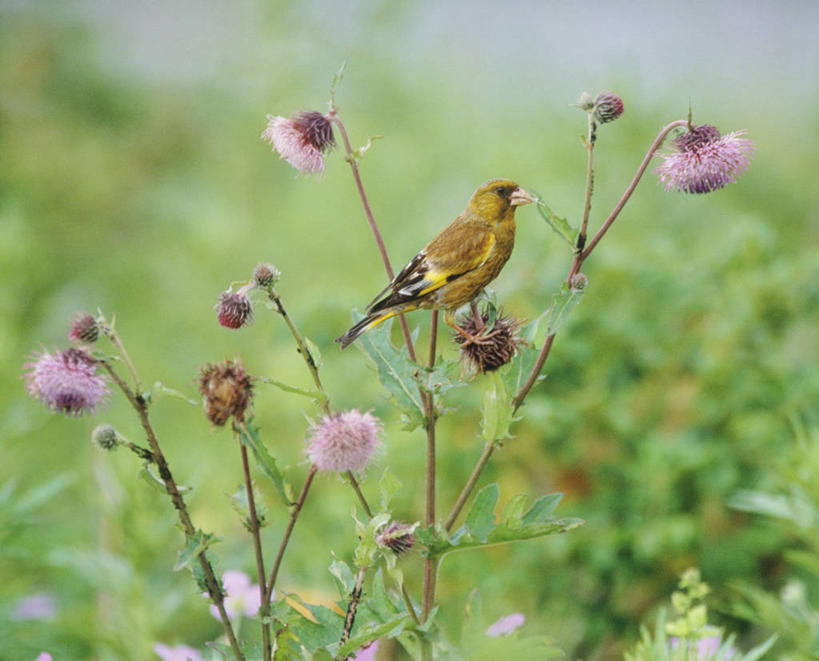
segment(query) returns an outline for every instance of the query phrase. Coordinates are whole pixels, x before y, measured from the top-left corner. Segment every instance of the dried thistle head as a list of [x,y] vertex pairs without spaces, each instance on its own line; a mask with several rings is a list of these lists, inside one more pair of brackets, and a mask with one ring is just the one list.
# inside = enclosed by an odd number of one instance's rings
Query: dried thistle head
[[252,398],[252,379],[247,373],[241,361],[237,359],[214,364],[208,364],[201,369],[198,381],[199,390],[203,397],[206,415],[215,426],[224,426],[228,419],[232,416],[236,422],[243,422],[245,412]]
[[415,538],[413,532],[415,526],[411,526],[397,521],[392,521],[376,535],[376,542],[381,546],[388,548],[397,556],[398,556],[411,549],[415,542]]
[[485,312],[480,313],[480,322],[473,315],[469,315],[459,326],[475,339],[470,340],[459,333],[454,334],[454,340],[461,345],[460,354],[460,359],[478,372],[483,373],[496,370],[510,361],[516,353],[518,348],[522,341],[517,333],[520,324],[518,320],[503,315],[501,311],[495,320],[493,325],[489,328],[490,315]]

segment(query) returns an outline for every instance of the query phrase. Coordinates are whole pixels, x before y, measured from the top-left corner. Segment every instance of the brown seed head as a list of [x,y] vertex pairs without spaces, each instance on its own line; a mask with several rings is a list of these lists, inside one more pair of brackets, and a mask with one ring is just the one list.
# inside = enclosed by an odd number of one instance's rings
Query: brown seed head
[[519,322],[513,318],[504,316],[500,313],[491,329],[487,327],[489,315],[482,312],[480,326],[471,314],[461,326],[466,332],[475,337],[476,341],[467,340],[462,334],[456,333],[454,337],[455,341],[461,345],[461,358],[481,373],[496,370],[511,360],[522,341],[517,334]]
[[198,381],[199,389],[204,399],[206,416],[215,426],[223,426],[232,415],[236,422],[243,422],[245,411],[252,398],[252,381],[241,362],[237,359],[214,364],[209,364],[201,369]]

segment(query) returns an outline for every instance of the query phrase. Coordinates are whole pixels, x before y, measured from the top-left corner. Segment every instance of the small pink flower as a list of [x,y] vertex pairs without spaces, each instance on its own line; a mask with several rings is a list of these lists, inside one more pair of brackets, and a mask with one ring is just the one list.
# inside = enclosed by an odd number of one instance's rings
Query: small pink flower
[[378,641],[376,640],[368,646],[360,649],[351,657],[357,660],[355,661],[375,661],[378,648]]
[[[224,604],[228,617],[233,620],[242,615],[250,617],[256,615],[261,605],[260,588],[258,584],[251,584],[249,577],[243,572],[239,570],[227,570],[222,577],[222,583],[226,594]],[[218,610],[215,605],[210,605],[210,611],[214,618],[220,619]]]
[[369,413],[362,413],[353,409],[342,413],[325,416],[317,426],[313,428],[308,444],[307,453],[310,460],[321,470],[344,472],[349,470],[360,471],[368,465],[374,452],[381,444],[379,437],[380,425],[379,421]]
[[750,155],[754,149],[753,141],[743,137],[745,130],[736,131],[723,136],[715,127],[708,125],[700,125],[677,137],[672,141],[674,150],[661,155],[663,162],[654,170],[666,191],[676,190],[689,193],[707,193],[719,189],[736,180],[747,169]]
[[233,329],[237,329],[242,327],[251,323],[253,319],[253,307],[250,299],[246,296],[244,291],[240,290],[234,293],[229,290],[221,293],[219,302],[216,307],[218,320],[222,326]]
[[53,353],[43,351],[33,356],[34,360],[24,365],[29,371],[24,374],[29,394],[34,398],[40,400],[52,411],[64,413],[68,416],[78,416],[95,411],[103,402],[109,391],[105,381],[97,372],[97,362],[85,349],[71,348]]
[[156,643],[153,647],[154,652],[164,661],[202,661],[203,658],[199,651],[186,645],[177,645],[172,647],[161,643]]
[[56,613],[56,602],[54,596],[49,593],[36,593],[18,600],[11,615],[12,620],[46,620],[52,618]]
[[486,634],[491,637],[497,637],[510,634],[524,624],[525,620],[525,616],[520,613],[514,613],[501,618],[494,623],[487,629]]
[[335,143],[331,122],[328,117],[316,111],[297,112],[292,118],[268,115],[268,125],[261,135],[261,138],[270,142],[275,150],[296,169],[304,173],[322,172],[325,166],[324,155]]
[[38,656],[35,661],[52,661],[52,656],[50,653],[46,652],[41,652]]
[[[717,652],[722,645],[722,640],[720,636],[710,636],[701,638],[696,641],[696,661],[702,661],[712,658]],[[676,650],[681,645],[681,639],[677,637],[673,637],[669,640],[672,650]],[[732,647],[728,647],[726,659],[730,659],[737,655],[737,650]]]

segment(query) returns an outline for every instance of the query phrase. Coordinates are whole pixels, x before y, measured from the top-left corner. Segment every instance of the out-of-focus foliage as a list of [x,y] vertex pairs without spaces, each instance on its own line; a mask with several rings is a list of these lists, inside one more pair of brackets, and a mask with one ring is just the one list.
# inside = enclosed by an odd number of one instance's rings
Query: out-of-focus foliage
[[[384,277],[345,162],[332,153],[323,179],[298,177],[258,139],[268,112],[285,115],[302,108],[323,109],[330,79],[344,53],[300,69],[290,61],[264,62],[265,73],[230,68],[204,82],[145,81],[108,67],[95,35],[77,24],[20,12],[0,21],[0,355],[5,368],[0,379],[3,522],[0,550],[2,658],[33,658],[45,648],[66,658],[149,659],[154,641],[201,646],[221,633],[192,581],[171,569],[182,543],[168,502],[136,478],[138,466],[127,452],[102,455],[86,441],[92,427],[105,419],[136,442],[141,428],[120,398],[96,418],[78,421],[52,416],[26,397],[19,376],[26,355],[40,344],[64,345],[69,318],[79,309],[116,311],[118,328],[143,376],[193,396],[196,366],[240,354],[250,372],[306,389],[312,386],[283,324],[260,309],[253,327],[232,333],[218,326],[212,306],[230,281],[247,277],[258,260],[272,261],[283,273],[278,287],[293,317],[324,356],[323,378],[335,406],[372,409],[385,421],[386,463],[404,484],[392,503],[397,518],[414,522],[422,512],[423,433],[403,430],[365,356],[353,349],[340,353],[332,342]],[[682,569],[696,564],[717,593],[732,580],[770,594],[787,585],[794,527],[776,527],[727,506],[738,490],[764,490],[772,466],[788,457],[789,414],[815,411],[819,396],[819,255],[817,251],[815,125],[782,123],[770,104],[737,108],[715,88],[714,99],[693,99],[695,121],[748,130],[758,147],[749,172],[739,183],[706,197],[665,194],[648,177],[588,264],[585,297],[560,330],[542,383],[535,388],[481,482],[498,482],[502,501],[518,493],[566,493],[555,517],[581,517],[587,524],[565,535],[446,557],[440,572],[441,622],[459,632],[466,600],[478,581],[488,622],[512,611],[527,613],[527,631],[548,636],[572,658],[617,658],[637,637],[637,623],[666,599]],[[576,225],[583,198],[582,113],[567,107],[583,84],[556,99],[525,94],[516,104],[494,100],[491,79],[474,98],[427,71],[396,74],[389,60],[353,59],[336,99],[356,146],[381,133],[360,167],[393,261],[402,263],[458,213],[475,185],[492,176],[510,176],[541,193],[551,209]],[[175,474],[193,489],[189,499],[196,524],[226,540],[215,548],[225,568],[253,569],[248,536],[228,503],[240,480],[239,454],[228,433],[211,430],[198,407],[158,396],[152,412]],[[281,588],[330,607],[336,597],[327,564],[354,551],[349,493],[334,479],[318,478],[283,567]],[[624,74],[617,91],[626,99],[626,114],[600,131],[592,225],[601,221],[622,191],[659,126],[686,113],[688,91],[647,104],[628,103],[638,86]],[[565,244],[530,209],[520,211],[517,247],[495,290],[505,312],[533,320],[550,305],[571,260]],[[489,377],[477,377],[470,387],[447,392],[445,403],[458,409],[439,426],[439,510],[448,511],[481,450],[480,411]],[[284,470],[303,471],[306,417],[318,414],[305,398],[258,384],[255,423]],[[288,519],[273,486],[256,476],[269,511],[264,541],[274,548]],[[54,594],[56,611],[44,621],[14,618],[19,600],[36,593]],[[802,568],[799,580],[816,603],[817,578]],[[778,627],[759,604],[749,597],[755,621]],[[425,343],[428,318],[419,312],[410,318]],[[363,486],[373,499],[381,468],[376,466]],[[732,620],[732,629],[757,641],[759,632]],[[815,100],[802,98],[801,117],[815,116]],[[407,564],[407,584],[417,590],[421,575]],[[440,351],[456,357],[441,333]]]

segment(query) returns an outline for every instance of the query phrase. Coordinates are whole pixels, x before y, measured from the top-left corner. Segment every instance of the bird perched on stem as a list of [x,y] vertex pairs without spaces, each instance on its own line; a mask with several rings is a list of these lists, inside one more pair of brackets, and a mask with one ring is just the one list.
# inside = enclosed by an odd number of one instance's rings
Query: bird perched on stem
[[463,212],[407,264],[367,307],[365,316],[337,340],[343,349],[372,327],[396,315],[421,308],[445,310],[444,320],[468,341],[480,341],[455,323],[455,311],[461,306],[471,301],[498,275],[510,256],[514,245],[516,207],[533,202],[535,198],[509,179],[493,179],[484,183],[475,191]]

